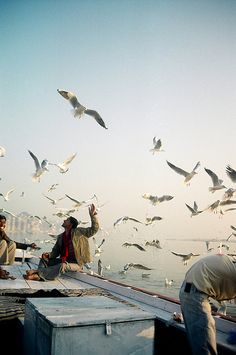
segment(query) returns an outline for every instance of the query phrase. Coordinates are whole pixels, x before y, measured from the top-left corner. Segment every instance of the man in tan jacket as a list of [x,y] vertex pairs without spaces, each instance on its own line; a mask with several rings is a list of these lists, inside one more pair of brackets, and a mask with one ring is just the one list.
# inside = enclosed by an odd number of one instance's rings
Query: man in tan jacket
[[88,238],[89,238],[96,234],[99,228],[99,224],[96,216],[97,212],[93,203],[89,208],[89,213],[91,220],[91,227],[86,228],[78,227],[78,221],[73,217],[68,217],[62,224],[65,230],[62,234],[58,235],[56,243],[50,253],[43,253],[37,270],[32,269],[25,272],[24,279],[40,281],[54,280],[62,273],[69,271],[78,271],[82,270],[84,264],[90,262],[91,258]]

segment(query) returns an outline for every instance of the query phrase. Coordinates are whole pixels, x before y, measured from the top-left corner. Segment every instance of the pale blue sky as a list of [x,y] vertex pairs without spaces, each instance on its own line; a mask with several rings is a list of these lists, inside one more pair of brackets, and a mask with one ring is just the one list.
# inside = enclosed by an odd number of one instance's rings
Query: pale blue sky
[[[98,214],[103,227],[109,229],[118,218],[125,215],[144,220],[147,214],[163,216],[163,220],[152,230],[155,237],[192,237],[207,238],[227,236],[230,232],[230,225],[236,225],[234,212],[230,212],[221,218],[208,212],[192,219],[184,203],[192,205],[195,199],[201,209],[223,196],[222,190],[212,195],[208,190],[212,182],[204,170],[204,166],[217,173],[228,187],[236,187],[226,175],[225,168],[228,163],[236,169],[235,147],[236,117],[236,21],[236,1],[191,1],[147,1],[94,1],[14,1],[0,1],[0,44],[1,48],[0,65],[1,84],[0,93],[1,128],[0,145],[6,148],[7,154],[0,162],[0,192],[4,193],[11,188],[16,188],[9,202],[0,201],[2,207],[16,213],[24,210],[37,215],[51,217],[55,210],[42,195],[52,183],[59,183],[58,189],[49,196],[58,198],[66,193],[80,200],[84,200],[96,193],[101,203],[109,201]],[[58,163],[77,151],[77,156],[71,164],[69,172],[62,176],[55,167],[50,167],[50,172],[44,175],[40,183],[33,182],[31,176],[34,171],[34,162],[27,152],[28,148],[41,160],[46,159]],[[88,116],[78,120],[73,117],[69,103],[57,93],[57,88],[74,92],[82,104],[100,112],[109,130],[104,129]],[[189,172],[199,160],[202,166],[189,187],[184,186],[182,177],[168,167],[167,160]],[[159,196],[166,194],[173,195],[174,199],[154,207],[141,197],[146,192]],[[161,138],[165,151],[155,156],[151,154],[153,136]],[[70,200],[58,203],[60,207],[72,207]],[[122,233],[130,233],[129,225],[119,227]],[[74,216],[81,218],[88,211],[82,211]],[[25,198],[19,197],[24,190]]]

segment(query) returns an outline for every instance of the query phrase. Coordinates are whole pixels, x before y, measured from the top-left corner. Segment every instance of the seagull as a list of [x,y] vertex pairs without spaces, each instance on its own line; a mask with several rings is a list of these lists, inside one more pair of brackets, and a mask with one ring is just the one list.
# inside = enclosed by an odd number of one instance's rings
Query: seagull
[[93,237],[93,241],[95,245],[95,251],[94,256],[96,257],[100,256],[100,255],[102,252],[101,247],[104,243],[105,242],[105,238],[104,237],[99,245],[96,243],[96,241],[95,237]]
[[28,151],[29,153],[33,159],[35,164],[36,170],[32,177],[34,181],[36,181],[40,182],[41,177],[47,170],[48,172],[48,164],[49,164],[47,159],[44,159],[40,164],[38,159],[29,149]]
[[72,207],[78,208],[82,206],[82,205],[87,203],[92,200],[93,197],[90,199],[86,201],[80,201],[73,198],[66,194],[65,195],[65,196],[74,202],[75,202],[75,205]]
[[188,172],[178,167],[167,161],[167,164],[177,173],[184,176],[185,178],[184,182],[188,187],[190,184],[190,180],[197,174],[196,170],[198,169],[200,165],[200,161],[197,163],[191,172]]
[[56,189],[56,187],[60,184],[56,183],[54,184],[52,184],[47,191],[50,192]]
[[73,154],[64,161],[60,163],[49,163],[49,165],[53,165],[58,167],[59,168],[59,172],[63,174],[64,174],[69,170],[68,166],[76,156],[78,154],[76,153]]
[[213,193],[218,190],[225,188],[227,187],[223,185],[223,180],[218,178],[218,177],[212,170],[205,168],[204,168],[205,170],[211,178],[212,179],[213,187],[209,187],[209,191]]
[[142,251],[146,251],[147,250],[140,245],[136,243],[132,243],[126,242],[122,244],[122,246],[127,247],[133,246],[137,248]]
[[146,221],[145,225],[151,225],[153,222],[162,220],[162,217],[156,216],[152,216],[154,217],[146,217]]
[[162,148],[162,144],[161,139],[156,140],[158,139],[155,136],[153,139],[153,144],[154,146],[151,150],[150,148],[150,152],[154,153],[152,154],[154,155],[156,153],[164,151]]
[[159,249],[163,249],[162,248],[160,245],[160,241],[157,239],[155,240],[150,241],[152,242],[146,241],[145,246],[153,246]]
[[213,203],[204,210],[208,210],[216,214],[217,213],[219,213],[223,215],[226,211],[231,210],[229,209],[224,210],[220,207],[233,204],[236,204],[236,200],[232,200],[228,199],[229,200],[218,200]]
[[58,202],[59,201],[64,199],[67,197],[62,197],[57,199],[53,199],[43,194],[43,196],[49,200],[52,205],[56,205]]
[[166,201],[169,201],[173,199],[175,197],[168,195],[164,195],[160,197],[152,195],[149,193],[145,193],[141,196],[145,199],[148,199],[154,206],[158,204],[159,203]]
[[226,172],[228,176],[231,180],[232,182],[236,182],[236,170],[234,170],[234,169],[229,166],[231,165],[227,165],[226,168]]
[[152,270],[152,269],[141,264],[135,263],[128,263],[124,266],[124,270],[126,270],[126,271],[131,268],[133,268],[143,270]]
[[0,212],[2,213],[6,213],[12,216],[13,217],[17,218],[17,216],[11,212],[4,209],[5,208],[0,208]]
[[6,153],[6,149],[4,147],[0,146],[0,157],[4,157]]
[[172,285],[174,281],[175,280],[168,280],[168,278],[165,278],[165,286],[167,287]]
[[192,207],[185,203],[185,204],[187,207],[191,212],[191,217],[195,216],[203,212],[202,210],[200,211],[198,210],[198,206],[195,200],[194,203],[193,207]]
[[74,117],[76,117],[80,118],[85,114],[86,114],[93,117],[97,122],[100,125],[104,128],[107,129],[107,128],[103,120],[97,111],[89,109],[88,109],[79,103],[75,94],[71,92],[66,91],[57,89],[58,93],[68,100],[73,107],[74,109]]
[[1,196],[5,199],[3,200],[7,202],[8,201],[9,201],[10,196],[14,191],[16,189],[12,188],[14,189],[10,189],[5,195],[1,193],[0,192],[0,196]]
[[191,253],[187,254],[182,254],[176,253],[172,251],[171,252],[171,253],[177,256],[181,257],[184,265],[187,265],[190,259],[195,256],[200,256],[200,254],[195,254]]
[[113,225],[115,227],[117,225],[121,224],[122,222],[124,223],[128,221],[129,220],[139,223],[143,224],[142,222],[134,218],[126,216],[124,216],[116,220]]
[[144,270],[152,270],[152,269],[145,266],[141,264],[132,263],[128,263],[125,265],[124,266],[122,271],[119,271],[119,274],[126,274],[127,272],[130,268],[134,268]]
[[229,250],[229,246],[227,244],[223,244],[221,241],[220,243],[217,247],[219,250],[220,254],[222,254],[222,248],[224,248],[228,251]]
[[225,192],[222,199],[226,200],[231,199],[234,195],[236,191],[236,189],[230,188],[228,188]]

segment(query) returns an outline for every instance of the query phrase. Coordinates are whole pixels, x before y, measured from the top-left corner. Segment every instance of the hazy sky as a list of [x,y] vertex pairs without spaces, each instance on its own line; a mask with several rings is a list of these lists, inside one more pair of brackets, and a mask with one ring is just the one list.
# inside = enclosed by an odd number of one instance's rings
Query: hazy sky
[[[159,215],[163,218],[151,231],[164,238],[203,238],[224,237],[230,234],[230,225],[236,225],[236,211],[227,212],[223,217],[207,212],[192,218],[184,203],[192,204],[196,200],[201,210],[224,195],[222,190],[212,194],[207,189],[213,184],[203,167],[213,170],[224,182],[227,187],[236,187],[226,175],[225,170],[227,163],[236,169],[235,145],[236,121],[236,2],[228,0],[171,1],[105,0],[6,1],[0,0],[0,73],[1,77],[0,98],[1,128],[0,145],[6,148],[6,156],[0,159],[0,192],[5,193],[12,188],[16,189],[7,203],[0,197],[1,207],[15,213],[23,211],[50,218],[56,210],[42,194],[57,198],[62,197],[65,193],[79,200],[86,200],[95,193],[98,197],[100,204],[107,203],[98,213],[102,228],[111,230],[114,222],[120,217],[126,215],[142,220],[149,216]],[[98,125],[92,117],[74,118],[69,103],[56,92],[58,88],[74,92],[82,104],[99,112],[107,126],[107,130]],[[31,181],[35,167],[27,149],[32,151],[41,161],[45,158],[54,163],[61,162],[74,153],[78,153],[66,174],[60,174],[56,166],[51,166],[49,172],[44,174],[40,183]],[[199,160],[202,165],[188,188],[183,183],[184,177],[176,173],[167,165],[166,160],[190,172]],[[160,196],[167,194],[175,197],[154,207],[141,196],[145,193]],[[164,152],[154,155],[150,152],[154,135],[162,140]],[[58,207],[70,208],[74,204],[67,199],[58,203]],[[131,224],[118,227],[122,233],[129,233]],[[60,184],[56,190],[48,194],[47,190],[52,183]],[[87,209],[74,214],[79,219],[87,215]],[[143,235],[148,227],[141,227]],[[19,197],[23,190],[26,196]]]

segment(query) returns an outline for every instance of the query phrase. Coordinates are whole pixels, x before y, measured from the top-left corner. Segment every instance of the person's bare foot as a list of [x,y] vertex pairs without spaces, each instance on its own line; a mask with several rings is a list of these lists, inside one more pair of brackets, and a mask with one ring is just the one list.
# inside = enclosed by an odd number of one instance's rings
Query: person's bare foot
[[40,276],[36,273],[34,273],[30,275],[25,274],[27,275],[23,275],[24,279],[28,280],[39,281],[41,280]]

